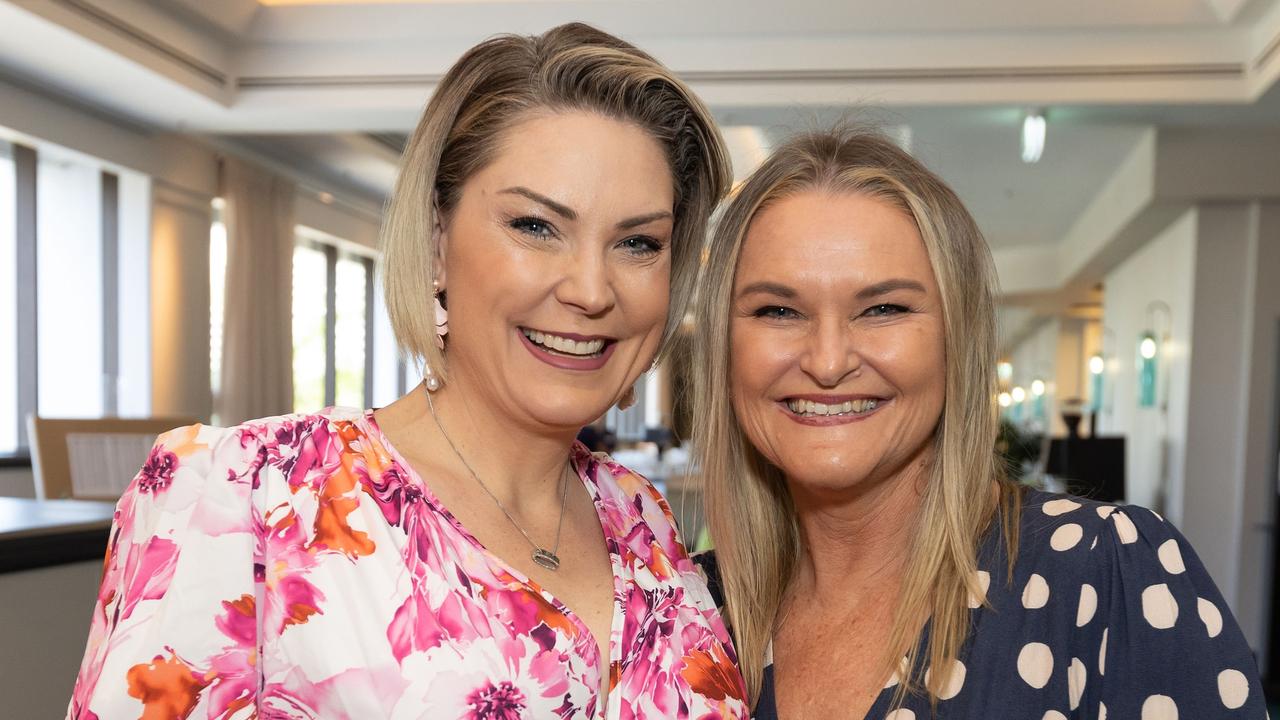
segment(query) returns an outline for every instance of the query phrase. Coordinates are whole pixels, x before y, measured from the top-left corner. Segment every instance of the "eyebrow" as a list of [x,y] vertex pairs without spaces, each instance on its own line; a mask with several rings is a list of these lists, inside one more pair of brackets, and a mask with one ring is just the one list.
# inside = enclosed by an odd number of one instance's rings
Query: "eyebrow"
[[[916,281],[907,279],[890,279],[867,287],[859,291],[856,295],[857,299],[866,300],[880,296],[899,290],[909,290],[923,293],[927,291],[922,284]],[[739,297],[755,294],[768,294],[783,298],[793,298],[797,296],[797,291],[788,286],[773,282],[761,281],[746,286],[738,293]]]
[[[556,214],[570,221],[577,221],[578,213],[567,206],[521,185],[502,190],[499,194],[512,194],[519,195],[545,206]],[[617,228],[625,230],[642,226],[661,219],[673,218],[673,214],[669,211],[658,211],[626,219],[617,223]]]
[[783,298],[793,298],[797,296],[797,292],[792,287],[772,282],[763,281],[750,284],[743,288],[737,295],[744,296],[755,294],[768,294]]
[[519,195],[545,206],[558,215],[568,220],[572,221],[577,220],[578,216],[576,212],[567,206],[553,200],[536,192],[524,187],[517,186],[503,189],[499,194],[514,194]]
[[922,284],[914,280],[900,278],[887,280],[867,287],[858,292],[856,296],[859,300],[867,300],[899,290],[907,290],[925,293],[926,289]]

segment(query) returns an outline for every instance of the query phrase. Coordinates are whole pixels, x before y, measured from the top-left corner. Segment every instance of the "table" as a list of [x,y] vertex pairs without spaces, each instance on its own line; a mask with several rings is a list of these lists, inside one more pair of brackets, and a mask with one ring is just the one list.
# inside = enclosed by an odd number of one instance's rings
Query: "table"
[[0,497],[0,574],[103,558],[114,512],[114,504],[109,502],[70,500],[37,500],[22,498]]

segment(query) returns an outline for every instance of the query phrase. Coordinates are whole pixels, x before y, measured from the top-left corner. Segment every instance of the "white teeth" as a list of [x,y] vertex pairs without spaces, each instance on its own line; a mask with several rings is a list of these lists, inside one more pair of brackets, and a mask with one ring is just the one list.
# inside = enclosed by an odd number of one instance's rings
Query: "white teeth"
[[877,407],[879,401],[872,399],[858,400],[829,405],[805,400],[794,399],[787,401],[788,406],[792,412],[802,416],[833,416],[864,413],[869,412]]
[[601,339],[586,341],[579,341],[534,330],[522,330],[523,334],[534,343],[562,354],[582,356],[589,356],[598,354],[603,349],[605,341]]

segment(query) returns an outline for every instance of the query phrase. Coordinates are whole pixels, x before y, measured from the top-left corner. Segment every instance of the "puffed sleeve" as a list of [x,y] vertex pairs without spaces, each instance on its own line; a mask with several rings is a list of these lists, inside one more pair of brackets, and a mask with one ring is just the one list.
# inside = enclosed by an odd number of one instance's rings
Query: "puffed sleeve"
[[1222,597],[1193,549],[1177,529],[1151,511],[1135,506],[1116,508],[1099,506],[1098,513],[1106,516],[1096,550],[1107,555],[1100,558],[1097,594],[1098,619],[1106,621],[1101,627],[1090,621],[1087,592],[1076,619],[1085,626],[1079,636],[1090,637],[1092,646],[1081,651],[1079,676],[1088,678],[1082,717],[1132,718],[1141,720],[1238,718],[1263,719],[1268,714],[1252,651]]
[[254,716],[258,686],[256,667],[258,638],[255,527],[260,526],[260,512],[254,508],[253,495],[261,444],[249,431],[196,426],[175,429],[159,437],[145,463],[117,505],[86,650],[66,717],[74,719],[161,717],[245,718]]

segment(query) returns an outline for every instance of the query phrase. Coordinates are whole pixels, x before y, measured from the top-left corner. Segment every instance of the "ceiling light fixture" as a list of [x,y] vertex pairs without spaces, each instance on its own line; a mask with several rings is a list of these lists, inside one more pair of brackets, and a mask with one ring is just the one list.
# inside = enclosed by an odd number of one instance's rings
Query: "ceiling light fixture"
[[1035,163],[1039,161],[1044,150],[1046,133],[1046,118],[1043,110],[1032,110],[1027,113],[1023,121],[1021,137],[1021,157],[1024,163]]

